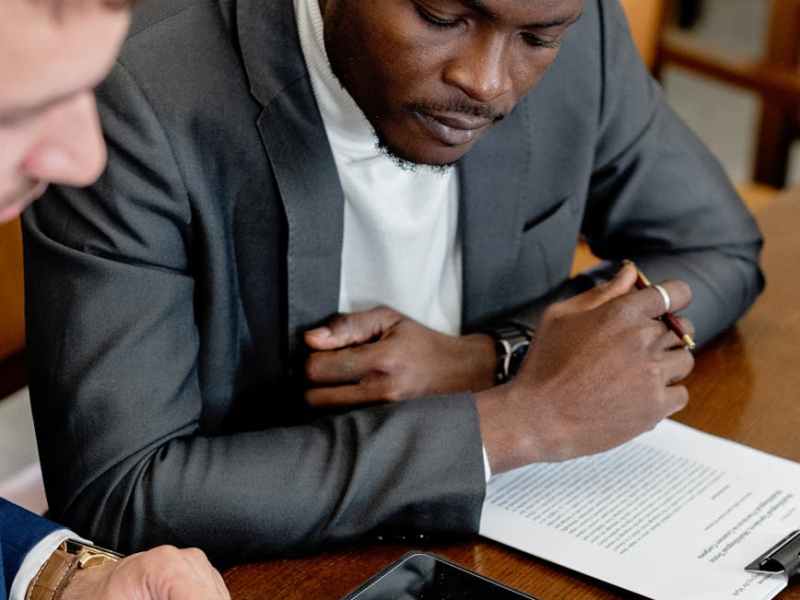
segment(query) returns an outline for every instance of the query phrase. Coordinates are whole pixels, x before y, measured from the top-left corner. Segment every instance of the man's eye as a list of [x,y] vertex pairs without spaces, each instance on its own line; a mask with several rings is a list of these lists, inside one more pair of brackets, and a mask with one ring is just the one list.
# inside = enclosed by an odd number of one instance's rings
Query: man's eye
[[522,36],[526,43],[532,47],[554,49],[560,48],[560,39],[550,40],[545,39],[530,33],[523,33]]
[[416,5],[416,9],[419,16],[426,22],[434,27],[443,28],[448,28],[456,26],[458,23],[458,19],[444,19],[436,16],[430,13],[418,5]]

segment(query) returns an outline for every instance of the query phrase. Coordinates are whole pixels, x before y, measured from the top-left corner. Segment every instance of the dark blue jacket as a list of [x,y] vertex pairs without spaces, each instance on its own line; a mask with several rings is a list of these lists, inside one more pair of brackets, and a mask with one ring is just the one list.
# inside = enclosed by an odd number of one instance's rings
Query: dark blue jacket
[[0,499],[0,600],[6,600],[15,576],[28,552],[42,539],[60,526],[34,514],[5,500]]

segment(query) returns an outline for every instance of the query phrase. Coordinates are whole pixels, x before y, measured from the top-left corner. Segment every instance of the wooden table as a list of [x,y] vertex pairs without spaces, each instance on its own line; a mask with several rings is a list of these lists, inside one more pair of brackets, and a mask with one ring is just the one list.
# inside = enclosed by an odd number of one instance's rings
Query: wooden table
[[[800,462],[800,188],[782,196],[758,218],[767,239],[763,262],[768,281],[767,289],[754,308],[735,328],[702,352],[689,382],[691,404],[675,418],[691,426]],[[340,598],[383,567],[411,549],[432,550],[481,573],[546,600],[633,598],[637,596],[489,541],[471,539],[446,545],[364,545],[360,548],[342,549],[311,558],[279,560],[235,567],[225,572],[225,579],[235,600],[274,598],[311,600]],[[800,600],[800,583],[781,594],[780,600]]]

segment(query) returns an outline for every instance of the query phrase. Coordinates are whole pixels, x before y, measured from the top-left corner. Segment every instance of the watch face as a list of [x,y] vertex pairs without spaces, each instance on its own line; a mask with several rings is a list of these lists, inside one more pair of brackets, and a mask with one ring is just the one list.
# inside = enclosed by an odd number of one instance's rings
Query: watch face
[[65,543],[65,548],[68,553],[77,555],[84,551],[88,551],[94,553],[106,555],[118,559],[123,558],[124,555],[118,553],[107,549],[83,543],[76,540],[67,540]]
[[526,341],[518,344],[512,350],[509,362],[509,375],[512,376],[516,375],[526,355],[529,348],[530,343]]

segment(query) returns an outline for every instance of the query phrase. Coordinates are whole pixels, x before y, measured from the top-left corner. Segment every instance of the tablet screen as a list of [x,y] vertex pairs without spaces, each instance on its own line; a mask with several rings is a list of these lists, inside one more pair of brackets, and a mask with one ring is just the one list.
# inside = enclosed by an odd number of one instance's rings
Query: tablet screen
[[531,596],[524,595],[467,570],[428,554],[417,553],[404,558],[358,592],[348,597],[348,600],[512,600],[532,600]]

